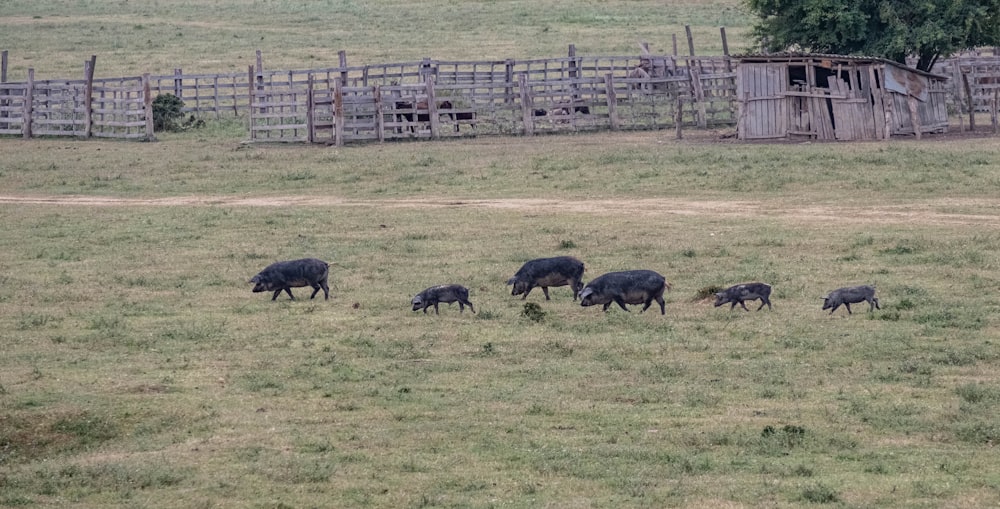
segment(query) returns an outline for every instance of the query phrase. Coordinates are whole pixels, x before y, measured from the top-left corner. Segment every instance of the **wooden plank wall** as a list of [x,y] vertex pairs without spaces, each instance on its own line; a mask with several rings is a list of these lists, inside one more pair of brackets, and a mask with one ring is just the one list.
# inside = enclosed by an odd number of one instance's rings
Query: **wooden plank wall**
[[783,64],[762,64],[764,65],[742,66],[737,69],[740,74],[738,96],[740,100],[738,135],[741,139],[763,139],[786,138],[790,130],[809,130],[808,119],[793,118],[786,95],[788,88],[787,66]]
[[[949,125],[947,119],[947,104],[950,91],[948,87],[942,84],[932,84],[928,100],[924,102],[917,101],[917,113],[921,133],[934,133],[947,131]],[[886,92],[892,112],[891,117],[891,135],[913,135],[915,131],[912,124],[908,96],[894,92]]]
[[[885,139],[890,136],[916,133],[912,120],[915,113],[920,133],[944,132],[948,127],[947,106],[950,88],[947,81],[929,80],[928,100],[922,102],[905,94],[894,93],[880,88],[885,81],[884,64],[844,63],[831,68],[817,61],[767,63],[746,63],[738,67],[740,104],[738,135],[740,139],[796,138],[801,137],[820,140],[866,140]],[[789,67],[803,68],[805,80],[789,85]],[[817,68],[823,70],[823,76],[817,76]]]
[[856,66],[850,72],[851,83],[832,75],[829,80],[831,103],[833,113],[835,138],[842,141],[863,140],[876,140],[875,117],[871,95],[871,89],[866,79],[860,79],[859,73]]

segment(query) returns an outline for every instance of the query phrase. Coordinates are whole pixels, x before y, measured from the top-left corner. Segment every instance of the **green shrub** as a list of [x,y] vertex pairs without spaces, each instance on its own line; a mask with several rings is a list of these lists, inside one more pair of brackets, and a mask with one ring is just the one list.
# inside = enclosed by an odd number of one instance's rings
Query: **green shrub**
[[158,95],[153,101],[152,106],[153,113],[154,131],[179,131],[181,128],[179,121],[184,115],[183,111],[184,103],[181,99],[170,93]]

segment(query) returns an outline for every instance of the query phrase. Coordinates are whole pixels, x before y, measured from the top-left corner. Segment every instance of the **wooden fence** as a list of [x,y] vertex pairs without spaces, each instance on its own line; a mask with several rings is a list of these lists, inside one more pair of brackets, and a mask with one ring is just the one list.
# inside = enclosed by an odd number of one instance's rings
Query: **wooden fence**
[[381,141],[405,138],[436,138],[487,134],[500,135],[609,129],[657,129],[682,125],[703,127],[735,124],[735,75],[728,57],[643,56],[577,57],[521,61],[463,62],[424,60],[417,62],[261,74],[251,67],[247,74],[249,97],[250,140],[255,141],[310,142],[339,144],[362,141]]
[[[412,138],[433,138],[490,134],[503,135],[607,129],[655,129],[689,127],[735,126],[737,112],[735,63],[728,55],[707,57],[677,55],[675,38],[673,55],[577,56],[572,45],[566,57],[531,60],[463,61],[424,60],[409,62],[349,66],[342,51],[337,67],[297,70],[264,70],[261,52],[246,72],[222,74],[185,74],[181,68],[168,75],[102,79],[92,78],[93,58],[85,68],[85,79],[37,81],[6,82],[6,51],[0,79],[0,135],[92,136],[152,139],[151,100],[168,92],[183,100],[185,113],[201,117],[248,119],[250,141],[344,143]],[[1000,58],[979,55],[947,60],[935,72],[950,76],[951,111],[988,111],[995,104],[1000,86]]]
[[941,62],[934,67],[934,72],[949,77],[949,85],[948,103],[951,111],[959,113],[960,122],[967,113],[971,129],[975,129],[975,112],[990,112],[994,131],[998,130],[998,105],[1000,105],[1000,50],[990,47],[988,51],[981,50],[961,54]]
[[951,111],[963,114],[969,114],[970,121],[975,122],[975,112],[994,111],[997,100],[997,91],[1000,87],[1000,48],[984,48],[960,54],[941,61],[934,66],[933,72],[949,78],[948,104]]
[[729,123],[733,117],[729,97],[722,97],[725,106],[698,108],[686,77],[643,78],[617,78],[610,73],[600,77],[529,81],[526,75],[514,75],[515,80],[473,84],[439,83],[429,76],[423,84],[352,86],[342,86],[336,80],[331,88],[314,81],[305,93],[306,104],[297,109],[298,94],[285,91],[256,97],[251,113],[251,138],[258,141],[306,141],[318,143],[341,144],[360,141],[457,137],[485,134],[502,135],[625,129],[653,129],[677,126],[677,121],[690,126]]
[[153,138],[152,102],[148,76],[106,79],[93,79],[94,57],[85,66],[85,77],[81,80],[34,80],[34,69],[28,69],[27,81],[18,83],[0,81],[0,135],[19,135],[25,137],[50,136],[96,137],[149,140]]
[[29,81],[22,83],[0,83],[0,135],[19,135],[24,137],[51,136],[98,137],[132,139],[153,139],[152,110],[147,81],[142,77],[107,80],[96,80],[88,86],[87,82],[49,80],[50,81],[33,81],[33,71],[29,71]]
[[[264,71],[260,51],[256,63],[244,73],[218,74],[185,74],[178,68],[173,74],[132,78],[93,79],[94,57],[85,66],[84,79],[36,81],[30,71],[27,82],[0,82],[0,134],[93,137],[152,138],[151,100],[159,94],[171,93],[184,101],[184,113],[201,116],[248,118],[251,141],[330,143],[488,134],[513,134],[605,129],[655,129],[679,125],[702,126],[735,124],[735,77],[729,57],[650,55],[598,57],[577,56],[571,44],[568,57],[531,60],[472,61],[442,61],[427,59],[411,62],[348,66],[342,51],[338,67],[298,70]],[[430,110],[447,101],[446,112],[430,115],[426,102],[433,97]]]

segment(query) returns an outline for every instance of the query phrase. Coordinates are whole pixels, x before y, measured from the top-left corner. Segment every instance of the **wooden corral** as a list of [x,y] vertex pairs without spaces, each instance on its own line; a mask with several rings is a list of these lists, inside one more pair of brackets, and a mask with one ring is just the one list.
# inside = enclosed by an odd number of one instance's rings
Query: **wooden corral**
[[[0,135],[153,138],[150,104],[155,96],[170,93],[184,101],[184,112],[192,115],[248,118],[250,141],[342,143],[465,136],[527,134],[608,129],[652,129],[730,125],[735,124],[735,77],[730,56],[704,57],[651,54],[646,47],[640,56],[577,56],[571,44],[569,56],[546,59],[455,62],[427,59],[411,62],[348,66],[342,51],[338,67],[298,70],[264,70],[261,53],[257,52],[257,64],[242,73],[191,75],[178,68],[170,75],[97,79],[93,78],[93,60],[86,63],[84,79],[35,81],[32,70],[25,82],[10,82],[0,76]],[[6,51],[3,60],[0,70],[6,71]]]
[[865,140],[887,139],[893,136],[945,132],[948,127],[947,103],[949,91],[947,77],[919,71],[881,58],[815,54],[769,54],[738,56],[737,94],[739,103],[738,137],[745,140],[766,139]]
[[975,130],[976,112],[989,112],[994,132],[1000,132],[1000,73],[1000,48],[987,48],[963,53],[935,64],[934,73],[949,76],[951,80],[950,108],[952,112],[960,113],[959,119],[964,129],[964,117],[968,114],[969,130]]
[[337,144],[398,139],[426,139],[488,135],[510,135],[614,129],[651,129],[731,125],[735,124],[735,77],[729,57],[681,57],[666,55],[583,57],[572,55],[554,59],[455,62],[426,59],[416,62],[266,73],[249,68],[250,108],[251,141],[307,142]]

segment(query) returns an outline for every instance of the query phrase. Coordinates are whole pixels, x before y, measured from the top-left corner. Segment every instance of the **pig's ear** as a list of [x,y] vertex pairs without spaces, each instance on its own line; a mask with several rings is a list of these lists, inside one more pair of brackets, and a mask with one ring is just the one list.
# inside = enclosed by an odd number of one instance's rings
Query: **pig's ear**
[[724,295],[721,293],[716,293],[714,294],[716,298],[720,298]]
[[588,287],[582,290],[579,295],[581,299],[586,297],[590,295],[594,292],[592,288]]
[[506,285],[513,285],[516,281],[516,277],[511,277],[506,283]]

